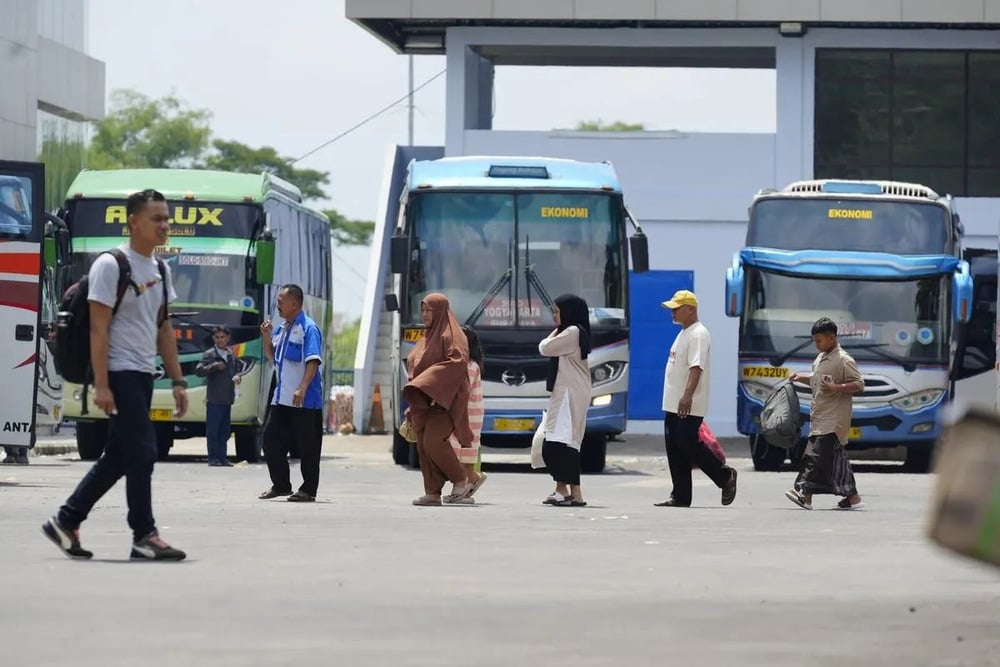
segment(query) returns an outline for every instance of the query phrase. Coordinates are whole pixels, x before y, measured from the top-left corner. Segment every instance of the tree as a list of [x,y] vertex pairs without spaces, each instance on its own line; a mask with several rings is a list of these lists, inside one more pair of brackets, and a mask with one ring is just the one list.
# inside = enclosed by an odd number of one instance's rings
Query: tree
[[595,121],[582,121],[576,126],[575,131],[599,132],[636,132],[645,131],[645,126],[641,123],[629,123],[621,121],[615,121],[606,125],[600,118]]
[[359,337],[361,319],[358,319],[345,326],[334,334],[332,342],[333,350],[332,368],[337,369],[354,369],[355,355]]
[[325,199],[328,195],[321,186],[329,184],[329,173],[311,169],[298,169],[291,166],[292,158],[279,155],[273,147],[267,146],[253,148],[239,142],[216,139],[211,143],[215,151],[207,156],[204,164],[207,168],[242,173],[258,173],[267,172],[272,173],[296,185],[302,193],[305,199]]
[[[117,90],[112,93],[111,112],[103,119],[96,122],[94,136],[87,153],[87,167],[94,169],[135,168],[176,168],[199,167],[243,173],[272,173],[296,185],[302,193],[305,200],[323,200],[328,196],[323,186],[329,185],[329,173],[320,170],[294,168],[291,158],[279,154],[275,148],[268,146],[255,148],[234,140],[211,139],[211,112],[205,109],[190,109],[175,96],[154,100],[134,90]],[[331,235],[337,245],[369,245],[374,228],[374,222],[349,219],[334,209],[327,209],[326,213],[331,222]],[[60,163],[60,172],[75,169],[75,163],[65,166],[74,151],[44,143],[42,159],[47,163]]]
[[335,245],[370,245],[374,229],[374,222],[349,219],[334,209],[328,209],[324,211],[330,220],[332,237]]
[[94,168],[183,168],[196,164],[206,150],[211,132],[209,125],[211,113],[203,109],[189,109],[179,100],[171,95],[156,101],[134,90],[117,90],[112,93],[111,113],[96,124],[89,157],[89,167]]

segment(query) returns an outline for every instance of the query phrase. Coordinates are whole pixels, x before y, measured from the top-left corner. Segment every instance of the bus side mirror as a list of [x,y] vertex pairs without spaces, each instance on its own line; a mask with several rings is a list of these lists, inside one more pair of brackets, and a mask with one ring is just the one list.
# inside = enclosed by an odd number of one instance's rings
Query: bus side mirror
[[406,272],[409,258],[409,239],[397,230],[391,238],[390,253],[390,260],[391,272],[394,274],[402,274]]
[[952,276],[953,306],[953,320],[958,323],[967,323],[971,317],[972,311],[973,283],[969,263],[962,259]]
[[745,281],[742,261],[738,253],[733,256],[732,265],[727,269],[725,287],[725,305],[726,315],[730,317],[738,317],[742,316],[743,310],[743,294]]
[[632,270],[636,273],[643,273],[649,271],[649,263],[648,240],[644,233],[639,228],[634,235],[629,238],[632,266]]
[[384,310],[387,312],[395,312],[399,310],[399,304],[397,296],[395,293],[389,293],[384,295]]
[[57,266],[57,260],[58,256],[57,249],[57,243],[55,238],[46,234],[43,243],[43,249],[44,263],[47,268],[54,270]]
[[271,284],[274,280],[275,246],[275,242],[273,234],[269,229],[265,229],[259,236],[255,244],[256,249],[255,266],[255,281],[261,285]]

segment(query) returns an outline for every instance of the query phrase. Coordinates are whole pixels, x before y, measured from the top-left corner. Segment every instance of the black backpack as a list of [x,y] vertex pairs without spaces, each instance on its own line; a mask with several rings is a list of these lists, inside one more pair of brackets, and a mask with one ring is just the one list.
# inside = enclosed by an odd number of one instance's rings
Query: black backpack
[[766,400],[760,414],[759,425],[759,434],[770,445],[786,449],[790,449],[798,445],[801,439],[802,417],[799,400],[793,384],[789,379],[778,384]]
[[[90,323],[88,297],[89,293],[89,276],[85,273],[82,278],[67,289],[59,305],[58,319],[50,344],[57,372],[65,381],[83,385],[81,414],[88,414],[87,403],[87,389],[93,378],[90,354]],[[119,269],[115,303],[112,310],[112,316],[116,313],[127,291],[131,287],[138,296],[139,288],[131,278],[131,267],[127,257],[121,249],[114,249],[100,254],[110,254],[116,259]],[[163,301],[165,307],[168,302],[165,264],[157,257],[157,263],[163,287]],[[157,323],[162,325],[162,319]]]

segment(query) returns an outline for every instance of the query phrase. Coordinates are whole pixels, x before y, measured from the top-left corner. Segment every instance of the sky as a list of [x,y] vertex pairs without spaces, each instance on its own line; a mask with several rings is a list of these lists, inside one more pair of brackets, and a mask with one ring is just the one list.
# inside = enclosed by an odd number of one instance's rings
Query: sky
[[[193,107],[211,110],[213,137],[275,147],[283,155],[300,157],[408,93],[408,61],[345,16],[344,0],[116,0],[90,0],[88,53],[105,63],[107,92],[127,87],[156,98],[172,94]],[[541,130],[572,127],[584,120],[624,121],[644,124],[647,129],[698,132],[774,132],[776,120],[774,71],[726,70],[499,67],[495,74],[494,129]],[[329,201],[312,203],[318,207],[333,207],[352,218],[373,220],[377,209],[387,148],[408,142],[408,116],[405,102],[296,165],[330,172]],[[334,308],[352,319],[360,316],[369,258],[368,248],[334,248]],[[446,77],[441,76],[415,94],[415,144],[443,145]],[[444,56],[415,57],[415,85],[419,85],[445,68]]]

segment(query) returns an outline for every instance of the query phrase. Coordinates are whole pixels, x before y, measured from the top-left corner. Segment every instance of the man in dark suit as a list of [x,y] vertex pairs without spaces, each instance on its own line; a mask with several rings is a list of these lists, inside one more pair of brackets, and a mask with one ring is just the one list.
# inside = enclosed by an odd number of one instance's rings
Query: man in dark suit
[[231,430],[231,409],[235,399],[235,385],[239,384],[240,378],[236,372],[236,358],[228,347],[230,332],[227,326],[221,325],[213,328],[213,347],[205,353],[195,369],[198,376],[206,377],[206,433],[209,465],[226,467],[233,466],[226,457],[227,443]]

